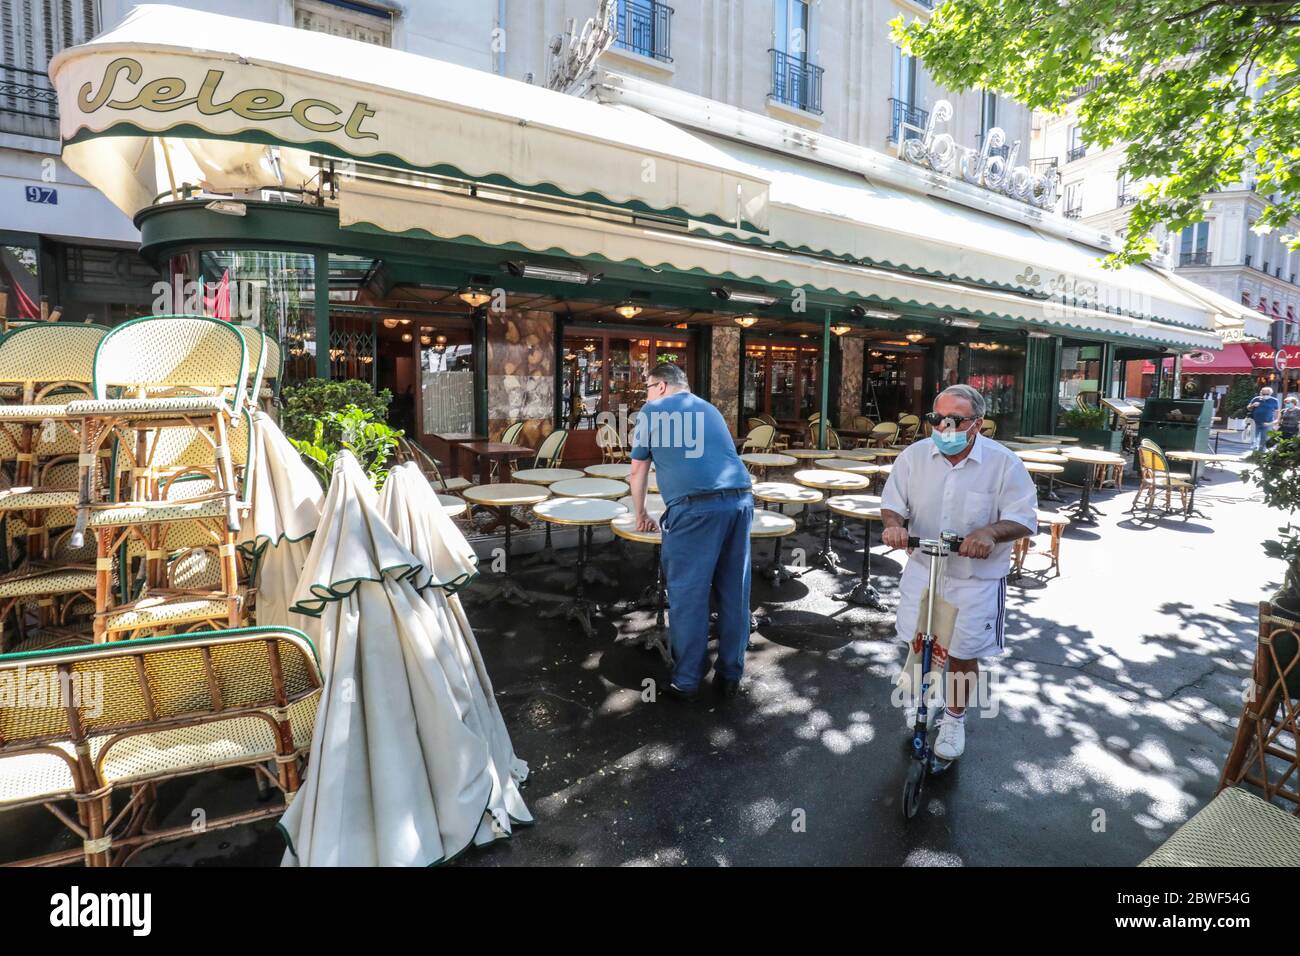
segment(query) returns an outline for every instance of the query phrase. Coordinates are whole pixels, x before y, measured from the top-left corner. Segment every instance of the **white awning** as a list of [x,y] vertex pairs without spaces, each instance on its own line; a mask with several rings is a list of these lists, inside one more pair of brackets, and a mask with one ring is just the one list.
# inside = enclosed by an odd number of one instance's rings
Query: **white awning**
[[505,249],[637,264],[714,277],[833,292],[902,306],[920,306],[1019,321],[1051,330],[1090,332],[1185,348],[1216,349],[1222,342],[1212,330],[1187,328],[1083,307],[1066,302],[796,252],[690,232],[676,232],[633,223],[577,215],[522,202],[471,196],[435,189],[360,179],[342,186],[338,210],[342,227],[451,240],[468,240]]
[[635,109],[603,105],[471,68],[320,33],[166,6],[137,6],[119,27],[88,43],[62,51],[51,61],[50,75],[58,94],[65,161],[131,216],[182,180],[215,191],[301,186],[317,174],[309,159],[316,154],[469,179],[672,216],[765,230],[767,181],[735,166],[726,154],[676,126]]

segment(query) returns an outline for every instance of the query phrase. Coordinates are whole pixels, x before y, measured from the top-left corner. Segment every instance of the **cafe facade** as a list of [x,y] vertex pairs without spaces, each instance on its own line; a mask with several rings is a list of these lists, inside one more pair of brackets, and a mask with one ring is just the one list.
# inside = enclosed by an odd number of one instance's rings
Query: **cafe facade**
[[993,135],[975,152],[953,142],[936,107],[926,128],[907,130],[897,157],[782,127],[779,121],[601,71],[581,98],[426,58],[327,36],[168,7],[142,7],[107,35],[56,56],[49,71],[59,97],[65,162],[135,219],[145,256],[169,287],[238,290],[224,300],[252,303],[230,319],[258,323],[280,341],[285,358],[281,385],[314,377],[360,379],[393,392],[393,421],[440,455],[440,434],[497,435],[524,421],[523,442],[535,445],[554,428],[569,429],[568,461],[597,460],[596,427],[629,419],[644,401],[646,375],[658,361],[676,362],[740,435],[755,414],[798,423],[816,412],[835,425],[925,411],[943,386],[966,381],[982,391],[1001,434],[1048,432],[1074,400],[1123,395],[1127,364],[1222,348],[1223,336],[1265,337],[1268,323],[1251,310],[1154,267],[1101,268],[1110,240],[1055,214],[1056,183],[1011,164]]

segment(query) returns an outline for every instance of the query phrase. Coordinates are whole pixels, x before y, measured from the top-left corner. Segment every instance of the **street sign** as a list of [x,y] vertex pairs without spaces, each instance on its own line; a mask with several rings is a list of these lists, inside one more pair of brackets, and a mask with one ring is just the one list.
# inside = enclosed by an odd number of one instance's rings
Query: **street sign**
[[1276,351],[1274,358],[1274,369],[1280,373],[1286,371],[1288,363],[1287,355],[1284,349],[1280,348]]
[[58,205],[58,199],[57,190],[53,188],[36,186],[25,186],[26,200],[29,202],[43,204]]

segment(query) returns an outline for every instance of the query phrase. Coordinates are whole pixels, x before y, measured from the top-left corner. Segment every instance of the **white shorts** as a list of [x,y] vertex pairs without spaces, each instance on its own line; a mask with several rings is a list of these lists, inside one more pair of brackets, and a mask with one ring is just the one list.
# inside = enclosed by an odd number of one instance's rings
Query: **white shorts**
[[[975,659],[1000,655],[1005,649],[1006,578],[986,579],[945,577],[942,584],[942,597],[958,609],[949,655],[954,658]],[[909,560],[900,579],[900,599],[896,621],[897,635],[909,644],[915,635],[921,612],[920,600],[929,580],[928,567],[916,560]]]

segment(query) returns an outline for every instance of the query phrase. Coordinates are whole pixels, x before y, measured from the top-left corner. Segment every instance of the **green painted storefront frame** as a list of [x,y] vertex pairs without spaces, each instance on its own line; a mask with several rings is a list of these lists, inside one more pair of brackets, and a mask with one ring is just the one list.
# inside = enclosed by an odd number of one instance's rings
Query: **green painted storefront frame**
[[[134,220],[142,235],[141,254],[154,263],[181,251],[236,248],[281,249],[314,254],[319,271],[331,252],[383,259],[394,283],[422,283],[446,287],[500,282],[518,294],[554,294],[570,287],[510,276],[500,270],[504,255],[559,258],[597,267],[605,276],[599,284],[583,287],[588,297],[611,302],[648,295],[656,306],[717,311],[718,303],[711,290],[724,281],[754,283],[753,278],[650,266],[636,260],[616,262],[598,257],[575,257],[559,249],[538,252],[516,244],[495,247],[469,238],[442,240],[421,232],[393,234],[367,226],[343,229],[338,223],[338,210],[323,206],[245,201],[245,216],[225,215],[206,209],[206,198],[154,205],[138,213]],[[1061,337],[1095,341],[1113,356],[1119,339],[1153,351],[1176,351],[1176,343],[1157,344],[1138,336],[1064,326],[1047,326],[1006,315],[977,312],[983,331],[999,333],[1045,331],[1049,338],[1027,336],[1021,430],[1029,434],[1051,431]],[[831,324],[842,320],[855,327],[896,332],[905,322],[931,334],[952,332],[941,320],[953,310],[881,297],[866,300],[859,296],[781,282],[769,286],[803,294],[804,311],[764,315],[804,324],[820,312],[823,370],[831,370]],[[486,322],[476,316],[476,428],[487,425]],[[317,375],[328,378],[328,285],[316,282],[315,316],[318,346]],[[901,320],[886,322],[851,319],[848,309],[864,300],[901,310]],[[830,375],[822,374],[823,422],[830,413]]]

